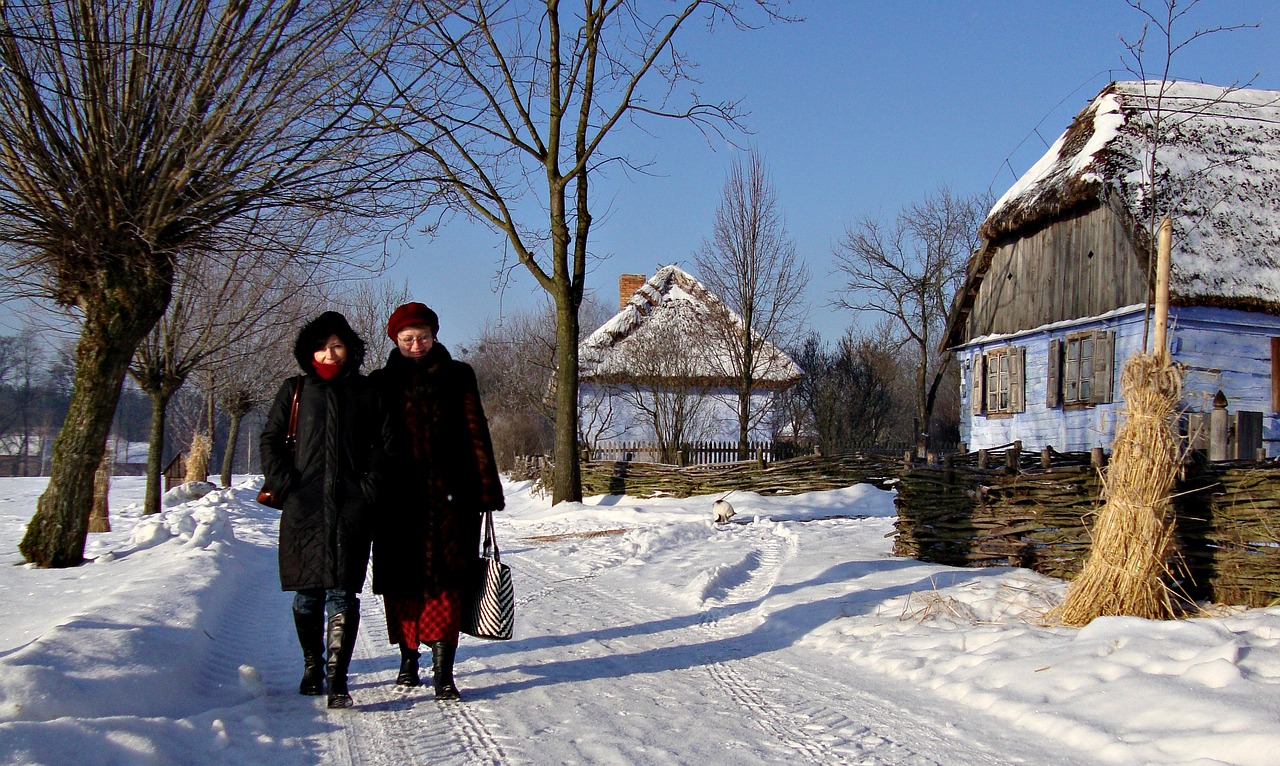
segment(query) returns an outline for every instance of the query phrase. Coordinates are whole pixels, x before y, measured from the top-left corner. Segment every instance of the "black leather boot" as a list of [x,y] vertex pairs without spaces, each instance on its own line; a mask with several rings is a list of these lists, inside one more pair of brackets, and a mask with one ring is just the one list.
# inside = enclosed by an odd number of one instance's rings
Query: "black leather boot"
[[456,638],[453,642],[439,641],[431,643],[433,661],[432,670],[434,691],[436,700],[461,700],[461,695],[455,684],[453,677],[453,668],[457,646]]
[[327,636],[328,656],[326,667],[326,680],[328,687],[328,708],[347,708],[353,705],[347,686],[347,677],[350,660],[353,652],[360,619],[358,608],[353,610],[336,614],[329,619]]
[[299,689],[300,695],[317,696],[323,693],[325,669],[325,628],[323,612],[301,613],[295,610],[293,613],[296,630],[304,661],[304,670]]
[[420,654],[416,649],[410,648],[406,643],[400,643],[400,649],[401,661],[400,670],[395,682],[396,686],[411,687],[416,687],[420,685],[419,670],[419,660]]

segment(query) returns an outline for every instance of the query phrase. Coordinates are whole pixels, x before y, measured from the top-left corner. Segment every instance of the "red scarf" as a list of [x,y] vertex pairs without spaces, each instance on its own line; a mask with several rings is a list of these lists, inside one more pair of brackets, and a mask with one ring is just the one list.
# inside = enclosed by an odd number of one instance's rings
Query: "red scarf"
[[313,361],[313,366],[319,377],[326,381],[330,381],[337,377],[343,368],[343,364],[328,364],[316,361]]

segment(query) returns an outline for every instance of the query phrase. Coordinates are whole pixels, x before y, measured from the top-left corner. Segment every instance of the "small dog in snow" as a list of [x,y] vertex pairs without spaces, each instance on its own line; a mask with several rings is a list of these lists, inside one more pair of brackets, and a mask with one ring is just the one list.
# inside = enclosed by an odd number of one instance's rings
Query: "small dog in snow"
[[720,523],[728,522],[731,517],[736,513],[732,505],[725,500],[722,499],[715,502],[712,509],[715,522]]

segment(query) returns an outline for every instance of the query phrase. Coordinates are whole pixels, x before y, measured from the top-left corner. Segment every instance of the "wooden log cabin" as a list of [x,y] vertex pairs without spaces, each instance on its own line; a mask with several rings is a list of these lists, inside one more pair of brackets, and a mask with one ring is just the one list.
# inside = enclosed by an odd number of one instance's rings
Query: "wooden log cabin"
[[[1148,302],[1153,286],[1154,232],[1159,217],[1170,216],[1174,225],[1169,344],[1173,360],[1185,368],[1183,407],[1187,413],[1209,413],[1216,397],[1240,423],[1236,457],[1251,457],[1259,443],[1274,457],[1280,450],[1280,93],[1177,82],[1117,82],[1105,87],[1074,120],[1050,150],[997,201],[979,230],[984,242],[973,255],[949,316],[943,347],[955,353],[961,368],[961,439],[970,450],[1021,441],[1026,449],[1049,446],[1065,451],[1111,448],[1121,407],[1119,381],[1125,359],[1151,346]],[[1246,431],[1261,432],[1260,442],[1246,438]]]

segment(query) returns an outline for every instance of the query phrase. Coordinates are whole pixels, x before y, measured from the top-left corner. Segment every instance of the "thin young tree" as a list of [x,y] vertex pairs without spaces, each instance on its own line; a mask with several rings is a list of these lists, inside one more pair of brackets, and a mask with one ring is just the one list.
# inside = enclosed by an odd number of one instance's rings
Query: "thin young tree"
[[918,451],[927,449],[927,435],[938,390],[951,356],[942,354],[937,347],[951,301],[963,277],[967,260],[979,244],[978,227],[990,206],[985,195],[967,197],[953,194],[945,185],[921,201],[905,205],[889,225],[868,214],[849,227],[834,248],[835,266],[845,281],[834,304],[859,313],[866,312],[891,319],[916,351],[915,388],[916,437]]
[[349,223],[378,220],[378,205],[394,199],[386,190],[388,163],[370,140],[369,114],[355,107],[376,78],[378,41],[384,24],[397,23],[373,3],[356,0],[39,0],[0,3],[0,254],[8,278],[73,311],[81,323],[70,409],[54,444],[50,483],[19,547],[26,560],[40,566],[72,566],[82,562],[93,480],[129,361],[169,304],[179,254],[202,252],[212,233],[244,228],[241,222],[261,214],[281,216],[292,210],[350,214]]
[[759,353],[767,342],[780,348],[789,346],[805,316],[804,292],[809,278],[806,266],[800,261],[778,205],[777,194],[759,151],[751,148],[745,158],[735,158],[724,185],[721,201],[716,211],[712,238],[704,241],[694,257],[701,281],[742,320],[711,329],[721,335],[737,384],[738,412],[738,458],[747,459],[751,432],[770,412],[765,410],[754,411],[752,393],[769,360]]
[[[493,228],[553,302],[557,314],[553,503],[582,499],[578,449],[578,360],[579,310],[586,286],[589,235],[593,224],[591,182],[607,164],[630,166],[625,157],[608,154],[609,135],[636,118],[661,117],[691,122],[706,132],[735,126],[741,114],[735,102],[707,103],[692,92],[677,92],[691,80],[690,63],[674,44],[678,33],[698,19],[746,27],[744,12],[751,8],[770,19],[779,17],[771,0],[687,0],[673,5],[604,0],[581,0],[569,9],[557,0],[516,4],[499,0],[463,0],[446,15],[422,19],[413,45],[403,48],[409,58],[387,74],[403,112],[393,120],[418,149],[436,183],[454,206]],[[406,78],[415,69],[429,74]]]
[[637,413],[647,421],[663,463],[678,464],[682,446],[708,438],[714,425],[710,419],[710,410],[715,405],[711,395],[718,381],[708,372],[714,369],[711,351],[714,344],[706,337],[700,344],[697,337],[675,323],[650,322],[640,327],[627,341],[625,375],[616,380],[600,382],[616,384],[609,387],[610,392],[632,412]]

